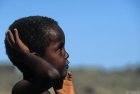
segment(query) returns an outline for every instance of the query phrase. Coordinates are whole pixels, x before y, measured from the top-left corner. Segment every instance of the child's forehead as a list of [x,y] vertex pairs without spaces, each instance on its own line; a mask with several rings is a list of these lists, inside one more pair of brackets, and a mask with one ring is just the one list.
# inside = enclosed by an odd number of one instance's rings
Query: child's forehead
[[51,37],[52,40],[57,40],[55,41],[60,40],[65,40],[65,36],[63,31],[53,30],[49,30],[49,32],[48,32],[50,37]]

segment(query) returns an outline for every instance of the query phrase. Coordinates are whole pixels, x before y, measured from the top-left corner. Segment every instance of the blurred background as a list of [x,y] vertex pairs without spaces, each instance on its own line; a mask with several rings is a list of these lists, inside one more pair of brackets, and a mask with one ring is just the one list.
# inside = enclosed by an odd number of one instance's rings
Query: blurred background
[[140,36],[140,0],[68,0],[70,1],[62,0],[16,0],[1,0],[0,3],[0,53],[0,94],[9,94],[14,84],[18,81],[22,79],[22,75],[20,73],[11,63],[6,55],[4,43],[5,33],[11,23],[17,19],[27,16],[31,16],[35,15],[46,16],[50,17],[56,20],[65,32],[66,40],[66,50],[70,55],[69,59],[71,63],[70,62],[70,67],[73,73],[74,84],[75,86],[76,94],[140,94]]

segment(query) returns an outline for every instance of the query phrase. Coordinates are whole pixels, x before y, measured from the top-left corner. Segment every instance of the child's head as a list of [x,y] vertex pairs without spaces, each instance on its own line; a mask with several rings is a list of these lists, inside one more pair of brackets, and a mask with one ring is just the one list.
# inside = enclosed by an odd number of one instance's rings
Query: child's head
[[[19,32],[19,36],[22,41],[30,50],[30,52],[34,52],[38,54],[39,56],[43,58],[49,62],[54,66],[61,72],[63,71],[62,68],[62,67],[66,66],[66,62],[67,62],[68,55],[64,48],[65,41],[65,37],[62,29],[61,29],[56,21],[50,18],[41,16],[28,16],[30,17],[26,17],[16,20],[9,28],[14,35],[14,29],[17,28]],[[16,61],[21,58],[19,56],[13,49],[11,49],[9,45],[5,42],[6,52],[9,58],[15,66],[16,65],[22,72],[25,71],[25,66],[21,65],[22,64],[18,63],[22,61]],[[52,52],[55,51],[54,53]]]

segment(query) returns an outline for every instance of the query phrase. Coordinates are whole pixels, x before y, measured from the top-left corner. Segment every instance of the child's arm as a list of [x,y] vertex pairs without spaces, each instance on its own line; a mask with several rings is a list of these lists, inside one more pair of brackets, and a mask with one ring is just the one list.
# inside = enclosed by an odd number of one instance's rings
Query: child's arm
[[62,84],[61,89],[58,85],[59,88],[58,89],[55,85],[54,89],[56,93],[57,94],[75,94],[73,83],[72,79],[72,75],[71,72],[68,72],[67,75],[63,81]]
[[46,80],[47,82],[53,80],[54,80],[59,78],[60,76],[57,70],[46,61],[40,57],[35,55],[32,52],[31,54],[27,46],[20,40],[17,29],[13,30],[15,31],[13,35],[12,32],[9,30],[6,35],[6,42],[8,42],[11,47],[15,50],[22,56],[22,60],[21,60],[23,63],[24,64],[29,68],[36,78],[37,80],[42,82],[43,84]]

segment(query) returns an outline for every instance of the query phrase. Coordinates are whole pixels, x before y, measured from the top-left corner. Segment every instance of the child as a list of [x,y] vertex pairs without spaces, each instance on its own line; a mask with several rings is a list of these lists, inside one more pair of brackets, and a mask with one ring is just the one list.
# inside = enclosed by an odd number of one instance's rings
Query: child
[[68,65],[69,61],[67,60],[69,56],[64,47],[65,43],[65,37],[63,31],[59,26],[56,21],[50,18],[41,16],[28,16],[30,17],[26,17],[16,20],[9,28],[9,29],[6,34],[5,42],[6,52],[8,56],[11,61],[23,74],[23,80],[20,81],[16,83],[12,90],[12,94],[50,94],[48,91],[49,88],[53,87],[56,93],[57,94],[74,94],[74,92],[72,80],[71,73],[68,72]]

